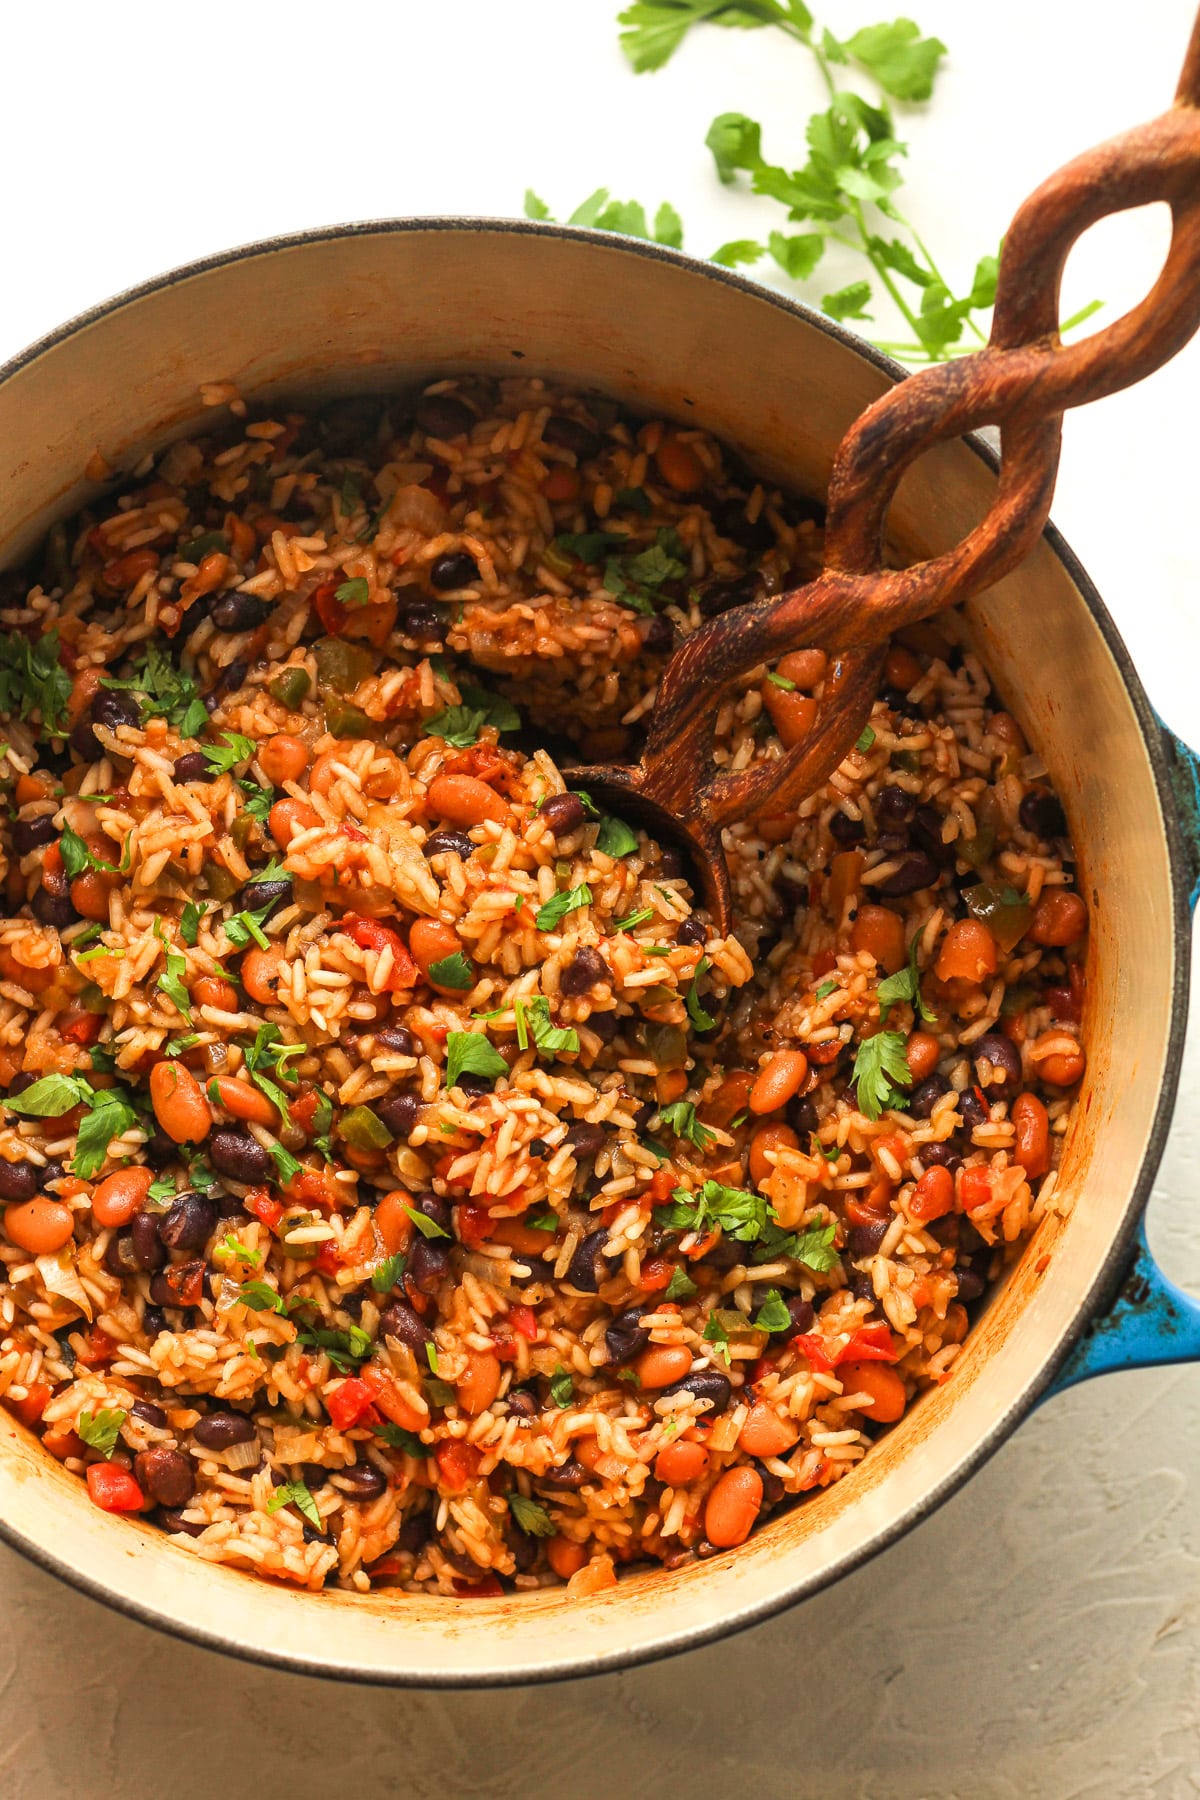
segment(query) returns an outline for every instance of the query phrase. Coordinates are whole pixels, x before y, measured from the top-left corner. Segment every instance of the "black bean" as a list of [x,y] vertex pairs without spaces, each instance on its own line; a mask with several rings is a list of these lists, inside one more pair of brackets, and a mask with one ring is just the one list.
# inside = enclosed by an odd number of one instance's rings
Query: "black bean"
[[744,1246],[734,1239],[722,1233],[716,1243],[698,1259],[704,1266],[724,1273],[745,1259],[746,1253]]
[[136,1259],[130,1232],[113,1232],[106,1246],[103,1257],[103,1263],[108,1272],[119,1279],[134,1272],[137,1267]]
[[371,1109],[395,1138],[408,1138],[415,1126],[425,1103],[414,1093],[395,1092],[371,1102]]
[[346,1468],[333,1472],[331,1477],[333,1485],[355,1501],[364,1502],[376,1499],[387,1490],[387,1478],[369,1461],[361,1460]]
[[179,1157],[179,1147],[156,1123],[150,1136],[143,1148],[143,1153],[148,1163],[157,1170],[161,1170]]
[[687,1393],[712,1402],[711,1412],[716,1413],[723,1412],[729,1404],[732,1394],[732,1384],[728,1376],[715,1369],[706,1369],[692,1372],[670,1388],[667,1393],[668,1398]]
[[218,631],[230,633],[248,631],[261,625],[268,617],[269,609],[267,603],[255,595],[236,592],[224,593],[211,609],[211,621]]
[[584,1121],[578,1121],[569,1128],[564,1141],[572,1150],[577,1164],[581,1166],[594,1160],[606,1142],[606,1133],[601,1125]]
[[681,879],[687,874],[686,860],[682,852],[673,846],[662,846],[659,853],[659,874],[666,880]]
[[18,820],[13,827],[13,848],[17,857],[23,857],[35,848],[54,842],[59,835],[52,813],[46,813],[30,820]]
[[944,1076],[935,1072],[913,1089],[909,1096],[905,1109],[907,1113],[916,1118],[926,1119],[931,1116],[936,1102],[949,1091],[950,1084]]
[[451,552],[438,557],[432,563],[429,573],[431,585],[439,592],[449,592],[466,587],[478,579],[479,571],[475,558],[464,552]]
[[405,635],[420,644],[441,643],[445,641],[449,628],[447,620],[432,603],[414,603],[405,609],[400,618],[400,628]]
[[762,1496],[760,1508],[760,1516],[777,1506],[784,1495],[785,1491],[782,1479],[759,1462],[753,1464],[762,1481]]
[[607,1229],[603,1227],[586,1235],[579,1244],[570,1262],[566,1276],[567,1283],[582,1292],[595,1293],[605,1272],[599,1267],[601,1247],[607,1242],[608,1234]]
[[160,1524],[165,1531],[172,1534],[183,1534],[193,1538],[199,1537],[207,1527],[206,1522],[195,1522],[184,1519],[179,1511],[172,1509],[163,1509],[156,1514],[156,1522]]
[[791,1294],[786,1301],[790,1321],[787,1326],[770,1334],[771,1339],[775,1341],[785,1340],[810,1330],[815,1319],[815,1311],[812,1303],[803,1299],[799,1294]]
[[41,1184],[44,1189],[52,1186],[66,1177],[66,1168],[60,1159],[48,1159],[41,1171]]
[[587,814],[583,800],[575,793],[565,792],[552,795],[541,806],[538,815],[556,838],[570,836],[584,824]]
[[715,522],[721,535],[732,540],[745,550],[759,552],[771,548],[775,542],[775,532],[766,515],[764,508],[753,522],[746,515],[746,499],[734,497],[721,504],[715,511]]
[[910,700],[907,692],[898,688],[884,687],[879,696],[884,705],[895,714],[919,719],[922,715],[920,705]]
[[981,1090],[975,1087],[968,1087],[958,1096],[958,1111],[967,1129],[972,1130],[990,1119],[990,1110]]
[[42,1181],[42,1174],[39,1166],[27,1160],[12,1162],[0,1159],[0,1200],[10,1203],[28,1201],[38,1192]]
[[673,648],[675,641],[675,632],[671,621],[663,614],[657,613],[651,616],[642,616],[637,619],[636,626],[644,649],[652,653],[669,651]]
[[899,786],[888,785],[881,788],[875,800],[875,815],[881,827],[892,828],[908,825],[913,819],[916,808],[915,798]]
[[785,1121],[800,1137],[803,1145],[807,1143],[808,1136],[819,1128],[819,1120],[814,1103],[810,1097],[797,1095],[788,1101],[785,1110]]
[[421,1317],[406,1301],[398,1299],[389,1303],[380,1315],[379,1328],[382,1336],[395,1338],[415,1353],[420,1364],[424,1367],[426,1346],[434,1341],[432,1333]]
[[569,1459],[563,1463],[547,1470],[534,1478],[537,1484],[555,1489],[572,1490],[580,1488],[588,1479],[588,1472],[583,1464],[574,1459]]
[[432,1520],[428,1510],[420,1510],[409,1513],[402,1524],[397,1540],[397,1549],[409,1555],[416,1556],[430,1540],[432,1533]]
[[619,1020],[614,1010],[591,1013],[586,1021],[586,1029],[590,1031],[604,1043],[611,1043],[617,1034],[619,1027]]
[[580,463],[590,460],[599,453],[602,446],[602,439],[593,429],[584,423],[566,414],[552,414],[543,428],[542,435],[543,441],[573,453]]
[[138,1454],[134,1460],[134,1473],[139,1486],[160,1505],[173,1509],[185,1507],[193,1497],[195,1490],[195,1473],[190,1459],[182,1452],[162,1446],[155,1446]]
[[905,853],[911,848],[908,828],[897,828],[882,831],[877,834],[876,841],[877,848],[885,852],[887,856],[892,857]]
[[450,1235],[452,1221],[450,1202],[432,1191],[424,1191],[416,1197],[413,1207],[416,1212],[431,1220],[446,1237]]
[[526,1147],[528,1155],[534,1159],[543,1159],[547,1155],[548,1146],[542,1138],[533,1138]]
[[538,1538],[528,1535],[510,1520],[506,1522],[504,1529],[504,1538],[512,1554],[515,1570],[519,1573],[527,1573],[537,1561],[539,1553]]
[[324,1486],[330,1473],[324,1466],[311,1462],[299,1464],[300,1478],[312,1492],[317,1492]]
[[875,891],[881,896],[894,897],[906,895],[931,886],[938,880],[939,864],[930,856],[921,851],[908,856],[892,876],[876,886]]
[[615,1315],[605,1330],[605,1342],[610,1362],[616,1364],[629,1362],[648,1345],[650,1337],[649,1329],[641,1326],[641,1318],[645,1308],[635,1306]]
[[985,1291],[986,1281],[982,1276],[972,1269],[959,1269],[954,1272],[957,1284],[957,1296],[960,1301],[968,1302],[978,1298]]
[[73,752],[84,761],[89,763],[97,759],[101,753],[101,747],[93,729],[89,713],[85,710],[76,721],[69,735],[69,744]]
[[933,805],[923,805],[918,808],[912,821],[911,834],[917,845],[939,866],[944,867],[951,865],[955,859],[954,845],[943,842],[942,835],[943,816]]
[[240,1413],[232,1411],[213,1411],[202,1417],[193,1428],[193,1434],[198,1442],[206,1448],[224,1450],[234,1445],[251,1442],[256,1438],[257,1432],[253,1421]]
[[982,1058],[992,1066],[992,1077],[984,1092],[989,1103],[996,1099],[1011,1099],[1020,1087],[1022,1072],[1021,1056],[1015,1045],[1003,1033],[987,1033],[973,1045],[973,1055],[977,1065]]
[[1032,789],[1022,799],[1019,809],[1019,822],[1025,830],[1043,840],[1049,840],[1066,835],[1067,823],[1063,807],[1057,795],[1052,790]]
[[478,1096],[492,1092],[494,1085],[494,1077],[489,1077],[467,1073],[460,1077],[457,1084],[466,1095],[473,1096]]
[[560,986],[563,993],[572,997],[578,997],[588,992],[599,983],[611,981],[611,972],[601,953],[591,945],[581,945],[575,952],[570,963],[561,971]]
[[166,1412],[154,1403],[144,1400],[138,1400],[133,1403],[130,1410],[132,1415],[157,1429],[166,1429],[168,1422],[168,1418]]
[[292,895],[292,878],[288,876],[280,879],[253,881],[242,888],[236,898],[236,905],[241,910],[260,910]]
[[79,915],[67,895],[52,894],[44,885],[35,890],[31,903],[31,910],[38,921],[59,930],[65,929],[78,920]]
[[417,1043],[413,1033],[405,1026],[383,1026],[373,1033],[375,1047],[400,1055],[413,1056],[417,1055]]
[[869,1271],[861,1270],[855,1270],[851,1278],[850,1284],[851,1290],[856,1298],[874,1303],[876,1298],[874,1288],[873,1277]]
[[858,1260],[873,1256],[878,1249],[891,1224],[891,1218],[885,1218],[868,1225],[860,1225],[852,1227],[847,1234],[846,1247],[848,1255],[853,1259]]
[[699,947],[706,943],[709,933],[701,921],[693,917],[688,917],[681,921],[676,930],[676,942],[695,947]]
[[221,1126],[212,1131],[206,1143],[208,1157],[217,1172],[246,1186],[266,1180],[272,1167],[269,1154],[248,1131],[239,1127]]
[[[383,411],[382,402],[370,396],[350,396],[332,403],[323,409],[316,423],[324,449],[330,457],[350,456],[357,450],[367,450],[376,436]],[[292,443],[293,454],[300,453]]]
[[415,422],[420,429],[430,436],[448,442],[470,431],[475,417],[473,410],[461,400],[449,393],[423,394],[414,408]]
[[504,1402],[508,1415],[529,1419],[539,1416],[542,1409],[537,1395],[527,1387],[517,1387],[509,1390]]
[[88,711],[92,722],[113,731],[122,726],[139,726],[141,716],[139,704],[132,693],[101,688],[92,699]]
[[145,1271],[152,1272],[159,1270],[166,1260],[166,1251],[159,1235],[160,1216],[150,1212],[142,1212],[135,1215],[129,1227],[133,1258],[137,1267]]
[[173,779],[178,783],[200,782],[208,783],[216,779],[203,752],[195,751],[184,754],[175,760],[173,767]]
[[829,826],[830,832],[836,842],[843,845],[854,845],[863,841],[866,834],[865,824],[860,820],[853,819],[843,812],[837,811],[831,817]]
[[236,691],[243,685],[248,671],[248,663],[241,659],[237,659],[223,667],[217,677],[212,690],[202,695],[203,702],[210,713],[216,709],[223,697]]
[[424,850],[427,858],[442,854],[455,854],[465,861],[470,856],[476,847],[466,833],[442,828],[426,840]]
[[198,1250],[205,1245],[216,1227],[218,1212],[217,1201],[199,1193],[190,1192],[179,1195],[168,1211],[159,1221],[158,1229],[161,1240],[168,1248],[180,1250]]
[[405,1275],[406,1284],[419,1293],[430,1296],[436,1293],[448,1276],[450,1264],[449,1253],[441,1245],[421,1237],[414,1237],[410,1250]]
[[953,1175],[962,1164],[962,1157],[952,1138],[942,1142],[921,1144],[918,1152],[922,1163],[926,1168],[936,1166],[944,1167]]
[[156,1305],[145,1306],[142,1322],[143,1330],[148,1339],[152,1341],[159,1335],[167,1329],[167,1324],[163,1311]]

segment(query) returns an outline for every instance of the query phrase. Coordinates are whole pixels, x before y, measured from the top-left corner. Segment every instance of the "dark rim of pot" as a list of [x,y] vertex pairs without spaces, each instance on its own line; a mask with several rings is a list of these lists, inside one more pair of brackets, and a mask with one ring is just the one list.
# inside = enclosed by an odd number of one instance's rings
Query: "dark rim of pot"
[[[1109,1303],[1125,1274],[1138,1221],[1144,1212],[1171,1122],[1187,1021],[1191,928],[1189,895],[1191,882],[1163,732],[1114,622],[1084,568],[1052,523],[1042,536],[1072,580],[1114,659],[1138,721],[1162,811],[1171,870],[1175,957],[1165,1067],[1152,1127],[1120,1227],[1071,1327],[1036,1376],[1024,1387],[955,1469],[860,1548],[844,1554],[818,1575],[797,1578],[782,1593],[697,1627],[669,1634],[656,1644],[545,1666],[512,1664],[503,1671],[388,1671],[346,1663],[333,1667],[316,1654],[271,1651],[187,1623],[115,1593],[56,1554],[30,1542],[0,1517],[0,1539],[42,1568],[109,1607],[172,1636],[256,1663],[316,1677],[387,1686],[468,1689],[534,1684],[616,1671],[697,1649],[787,1610],[865,1564],[930,1516],[992,1456],[1044,1394],[1095,1315]],[[155,294],[231,265],[325,242],[363,237],[452,232],[478,235],[548,237],[585,243],[608,252],[668,263],[698,279],[724,284],[767,306],[791,315],[842,345],[895,382],[909,371],[856,334],[799,301],[783,296],[734,271],[655,244],[614,234],[539,222],[450,216],[357,222],[277,236],[206,256],[125,290],[78,315],[0,366],[2,384],[81,331]],[[962,440],[995,475],[1000,458],[979,436]]]

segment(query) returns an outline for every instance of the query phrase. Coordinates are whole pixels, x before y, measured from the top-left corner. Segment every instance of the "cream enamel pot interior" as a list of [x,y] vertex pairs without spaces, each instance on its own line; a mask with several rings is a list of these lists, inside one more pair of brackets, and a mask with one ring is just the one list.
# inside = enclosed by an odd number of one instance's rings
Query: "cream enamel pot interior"
[[[683,1649],[759,1619],[828,1583],[905,1531],[969,1475],[1039,1399],[1078,1341],[1102,1324],[1074,1366],[1106,1359],[1104,1309],[1124,1275],[1169,1121],[1185,1020],[1191,866],[1171,792],[1172,752],[1102,605],[1062,542],[1050,531],[1025,566],[969,608],[980,649],[1008,704],[1045,760],[1068,813],[1091,913],[1089,1070],[1060,1188],[1071,1210],[1042,1224],[1014,1275],[988,1308],[950,1382],[923,1398],[850,1479],[771,1522],[742,1549],[668,1573],[632,1576],[591,1602],[566,1604],[560,1590],[491,1601],[300,1593],[201,1561],[148,1526],[104,1514],[8,1413],[0,1409],[0,1536],[84,1590],[148,1622],[220,1649],[311,1673],[382,1682],[468,1686],[577,1675]],[[808,493],[821,493],[842,431],[900,372],[849,334],[741,279],[677,254],[585,232],[490,222],[415,222],[361,226],[266,243],[198,264],[112,301],[47,338],[0,372],[0,565],[11,566],[49,525],[94,494],[81,473],[97,447],[115,468],[203,423],[200,382],[231,377],[248,397],[324,398],[353,390],[394,389],[455,370],[530,371],[613,394],[636,407],[706,424],[763,472]],[[985,513],[996,479],[980,449],[956,442],[931,452],[905,480],[892,515],[892,535],[915,555],[944,550]]]

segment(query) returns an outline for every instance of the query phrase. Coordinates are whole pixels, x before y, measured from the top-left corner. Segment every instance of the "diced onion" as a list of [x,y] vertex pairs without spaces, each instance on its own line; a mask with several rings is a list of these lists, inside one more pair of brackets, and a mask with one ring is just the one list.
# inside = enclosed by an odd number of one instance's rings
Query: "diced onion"
[[90,1324],[94,1316],[91,1303],[77,1272],[73,1255],[69,1247],[64,1247],[55,1253],[38,1256],[35,1260],[39,1276],[47,1291],[67,1301],[83,1313]]

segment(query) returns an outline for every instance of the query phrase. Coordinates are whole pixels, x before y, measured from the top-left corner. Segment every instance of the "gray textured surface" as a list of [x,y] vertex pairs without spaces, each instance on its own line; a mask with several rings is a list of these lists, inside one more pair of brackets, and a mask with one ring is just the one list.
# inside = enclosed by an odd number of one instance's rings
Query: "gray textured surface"
[[[336,1687],[240,1665],[146,1632],[0,1551],[0,1800],[256,1800],[267,1795],[413,1796],[413,1800],[597,1800],[630,1792],[766,1800],[1178,1800],[1200,1793],[1200,1369],[1115,1376],[1052,1402],[932,1521],[834,1591],[747,1636],[656,1668],[545,1690],[456,1697]],[[133,0],[92,8],[59,5],[6,10],[0,32],[9,68],[54,71],[52,128],[38,79],[10,83],[0,121],[0,156],[23,176],[5,189],[6,220],[26,272],[0,289],[0,355],[113,289],[213,248],[334,218],[420,211],[512,212],[530,180],[562,211],[597,185],[679,205],[696,251],[766,225],[767,207],[717,188],[700,141],[715,112],[741,107],[768,121],[772,152],[802,159],[795,109],[820,100],[800,57],[747,33],[702,33],[664,74],[634,83],[614,50],[614,0],[457,0],[454,9],[368,0],[332,23],[327,8],[208,1],[203,32],[231,56],[232,78],[210,80],[182,156],[157,154],[163,95],[204,68],[196,11]],[[955,59],[929,116],[904,122],[913,143],[909,208],[959,275],[999,232],[1017,200],[1058,161],[1164,104],[1186,36],[1192,0],[1144,0],[1133,19],[1106,7],[923,0],[916,16],[951,44]],[[1055,514],[1105,592],[1157,705],[1200,744],[1194,418],[1200,356],[1195,347],[1159,382],[1071,421]],[[1180,1108],[1151,1215],[1151,1238],[1171,1273],[1200,1293],[1197,1205],[1200,1032],[1194,1029]],[[1088,238],[1068,273],[1067,308],[1100,293],[1114,312],[1138,297],[1164,236],[1135,218]],[[304,100],[267,158],[247,148],[247,85],[267,70],[271,98],[294,80]],[[448,37],[468,68],[534,99],[459,136],[473,83],[446,65]],[[80,165],[120,188],[135,230],[78,193]],[[817,10],[841,34],[892,9],[863,0],[824,0]],[[310,100],[313,46],[340,74]],[[1110,529],[1119,496],[1136,504],[1141,525]],[[357,88],[365,45],[372,85]]]

